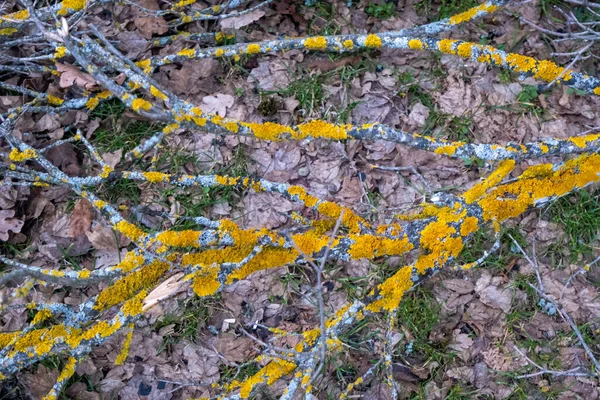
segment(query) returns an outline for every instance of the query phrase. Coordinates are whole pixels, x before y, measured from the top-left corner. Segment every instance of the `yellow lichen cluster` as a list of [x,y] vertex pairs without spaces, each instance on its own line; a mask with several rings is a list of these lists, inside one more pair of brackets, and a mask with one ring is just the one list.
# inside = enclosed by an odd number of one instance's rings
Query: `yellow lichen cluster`
[[531,206],[540,200],[557,196],[561,196],[575,189],[583,187],[600,179],[598,174],[600,170],[600,154],[585,154],[568,161],[559,168],[554,169],[551,164],[534,166],[527,169],[517,181],[500,186],[490,192],[477,202],[483,208],[483,219],[498,222],[518,216]]
[[365,42],[365,46],[371,48],[378,48],[382,46],[382,42],[381,38],[377,35],[373,34],[370,34],[366,37]]
[[192,274],[193,278],[193,282],[191,286],[195,294],[201,297],[209,296],[217,292],[220,286],[218,279],[219,268],[215,266],[209,266],[204,268],[200,271],[194,274]]
[[131,107],[134,111],[138,112],[141,110],[149,111],[152,107],[152,104],[144,99],[137,98],[132,101]]
[[130,239],[135,241],[146,235],[145,233],[136,226],[124,220],[120,220],[114,227],[117,230]]
[[421,40],[417,39],[411,39],[410,41],[409,39],[408,45],[410,49],[418,49],[423,50],[423,43]]
[[322,36],[320,36],[316,37],[306,38],[304,42],[304,47],[311,50],[323,50],[327,48],[327,42],[326,38]]
[[494,5],[490,5],[489,6],[487,2],[472,8],[462,13],[450,17],[449,22],[450,24],[454,25],[471,20],[480,12],[487,12],[492,13],[498,9],[498,7]]
[[409,242],[407,237],[396,239],[373,235],[364,234],[360,235],[351,235],[348,237],[354,241],[347,252],[353,259],[366,258],[371,259],[375,257],[384,256],[401,255],[411,250],[415,247]]
[[153,171],[151,172],[144,172],[143,175],[148,181],[153,183],[164,182],[168,182],[171,175],[167,174]]
[[161,243],[167,246],[176,247],[199,247],[199,241],[200,232],[191,230],[186,230],[182,231],[165,231],[160,233],[156,235],[156,240]]
[[24,9],[19,11],[2,16],[0,16],[0,24],[2,24],[2,22],[7,22],[22,21],[28,19],[30,15],[29,16],[29,11],[26,9]]
[[260,45],[253,43],[255,44],[249,44],[246,49],[246,53],[249,54],[255,54],[260,52]]
[[178,56],[184,56],[182,57],[192,58],[196,56],[196,50],[192,48],[187,48],[182,50],[177,53]]
[[129,331],[123,344],[121,351],[115,361],[115,365],[120,365],[124,363],[128,355],[131,343],[133,336],[134,324],[129,324],[128,327]]
[[243,382],[234,381],[230,384],[230,388],[240,387],[240,392],[239,396],[244,399],[249,398],[254,388],[258,385],[264,383],[268,385],[272,384],[284,375],[288,375],[296,369],[296,364],[280,359],[274,359],[252,376],[248,378]]
[[9,154],[9,159],[16,162],[20,162],[24,161],[28,159],[32,159],[37,157],[37,154],[35,150],[31,149],[26,149],[26,150],[22,152],[17,149],[18,148],[13,148]]
[[66,15],[70,12],[75,11],[79,11],[83,9],[86,5],[87,4],[87,0],[63,0],[60,4],[61,8],[58,10],[57,14],[62,16]]
[[48,103],[51,105],[60,106],[62,103],[63,105],[64,100],[58,97],[48,94],[47,97]]
[[321,138],[339,140],[347,139],[347,130],[351,127],[344,125],[339,126],[322,120],[313,120],[298,126],[299,135],[295,139],[301,139],[306,137]]
[[[98,296],[94,308],[101,311],[123,302],[131,298],[139,291],[153,285],[170,267],[166,262],[155,261],[121,278],[102,291]],[[134,304],[130,309],[133,309]]]
[[514,160],[504,160],[499,166],[491,175],[482,182],[474,186],[474,187],[463,193],[463,197],[468,204],[472,203],[480,198],[484,195],[486,191],[500,183],[514,168],[516,164]]

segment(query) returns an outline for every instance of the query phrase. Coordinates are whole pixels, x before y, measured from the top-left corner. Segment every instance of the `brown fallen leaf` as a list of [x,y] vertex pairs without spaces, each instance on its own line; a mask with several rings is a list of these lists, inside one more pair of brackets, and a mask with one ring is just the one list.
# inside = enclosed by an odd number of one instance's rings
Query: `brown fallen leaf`
[[61,73],[60,78],[59,86],[62,88],[66,88],[74,86],[78,86],[85,89],[92,90],[98,89],[98,85],[95,80],[91,75],[86,73],[82,71],[78,68],[72,65],[59,63],[57,61],[56,65],[57,71]]
[[204,112],[208,113],[217,114],[221,117],[225,117],[227,108],[231,107],[234,103],[234,97],[230,95],[220,93],[216,93],[210,96],[205,96],[202,101],[203,101],[201,108]]
[[228,18],[220,20],[220,25],[222,29],[239,29],[245,26],[249,25],[263,17],[265,14],[265,12],[261,10],[256,10],[237,17]]
[[17,218],[13,218],[15,214],[15,210],[0,210],[0,241],[7,241],[9,238],[9,231],[16,233],[20,232],[20,231],[24,224],[25,223]]
[[135,26],[145,39],[152,39],[153,34],[157,34],[161,35],[167,32],[169,28],[167,23],[164,18],[160,17],[144,17],[140,18],[136,18],[134,21]]
[[129,242],[124,236],[116,232],[108,226],[97,223],[92,228],[92,229],[85,232],[88,239],[96,250],[109,250],[118,251],[122,247],[126,246]]
[[74,238],[84,233],[89,232],[93,216],[91,203],[86,199],[81,199],[76,202],[70,218],[68,236]]

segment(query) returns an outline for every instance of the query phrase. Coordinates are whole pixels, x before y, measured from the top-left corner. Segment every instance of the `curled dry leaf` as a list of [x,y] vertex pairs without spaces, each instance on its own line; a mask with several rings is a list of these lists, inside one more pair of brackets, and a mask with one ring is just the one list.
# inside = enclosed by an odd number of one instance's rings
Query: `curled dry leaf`
[[24,222],[14,217],[15,211],[13,210],[0,210],[0,241],[7,241],[9,238],[9,230],[15,233],[19,233],[23,226]]

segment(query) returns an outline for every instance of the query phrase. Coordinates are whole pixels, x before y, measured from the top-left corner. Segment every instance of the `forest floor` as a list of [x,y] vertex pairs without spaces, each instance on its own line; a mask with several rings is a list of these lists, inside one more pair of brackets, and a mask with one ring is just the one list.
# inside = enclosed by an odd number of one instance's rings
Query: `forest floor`
[[[560,298],[593,352],[600,356],[600,268],[585,266],[600,255],[600,193],[593,187],[526,214],[501,228],[501,247],[480,266],[470,270],[445,269],[406,294],[395,317],[393,372],[404,399],[600,399],[597,378],[545,375],[520,377],[538,371],[519,351],[545,368],[562,371],[590,363],[572,328],[543,304],[528,283],[536,283],[535,271],[513,240],[536,261],[547,293]],[[239,63],[228,59],[206,59],[161,67],[152,77],[207,112],[245,121],[272,121],[287,124],[318,118],[341,123],[381,122],[410,132],[475,143],[527,142],[546,137],[566,138],[600,126],[600,99],[557,85],[547,88],[530,78],[522,80],[515,74],[451,56],[424,52],[384,50],[338,55],[294,51],[244,57]],[[61,399],[186,399],[208,395],[206,385],[251,375],[258,370],[257,364],[237,367],[259,353],[260,346],[235,328],[239,321],[301,332],[318,324],[313,272],[302,265],[258,272],[211,297],[199,299],[186,286],[175,299],[151,309],[137,325],[126,363],[113,366],[125,336],[120,334],[82,363]],[[415,167],[435,192],[458,191],[469,187],[493,170],[492,164],[451,159],[384,141],[353,141],[269,142],[179,130],[169,137],[156,154],[158,171],[255,176],[305,186],[311,194],[348,206],[373,223],[387,223],[394,213],[414,211],[428,194],[419,176],[407,171],[386,170],[378,167]],[[92,207],[61,188],[18,188],[0,187],[0,207],[24,222],[22,229],[0,244],[3,254],[32,260],[33,265],[66,265],[76,270],[115,265],[126,251],[128,241],[118,237],[92,212]],[[238,41],[257,41],[280,37],[375,32],[406,28],[447,17],[478,4],[473,0],[370,2],[320,1],[308,7],[301,1],[279,0],[245,16],[216,23],[196,23],[194,32],[222,30],[234,32]],[[289,212],[307,212],[297,205],[270,193],[224,188],[184,191],[123,181],[103,188],[105,199],[113,204],[235,220],[245,227],[277,228],[289,223]],[[140,139],[156,131],[156,125],[127,111],[118,100],[109,100],[92,111],[72,111],[62,116],[47,114],[21,120],[15,129],[60,140],[65,125],[76,122],[109,162],[137,145]],[[469,40],[545,60],[556,50],[548,37],[519,22],[520,14],[543,27],[559,27],[561,17],[551,7],[574,8],[557,0],[536,0],[500,11],[486,18],[464,24],[442,36]],[[313,393],[318,399],[332,399],[377,361],[372,355],[382,342],[387,322],[383,317],[364,320],[343,335],[343,350],[330,359]],[[354,298],[362,298],[404,262],[398,257],[368,261],[340,262],[328,265],[325,274],[325,309],[327,315]],[[150,54],[147,44],[161,24],[146,20],[137,8],[124,5],[107,8],[123,29],[119,49],[134,59]],[[0,390],[0,399],[39,398],[47,393],[59,373],[60,359],[56,358],[22,372]],[[39,286],[30,301],[52,300],[74,305],[100,292],[101,286],[68,290]],[[76,175],[87,165],[77,147],[59,146],[49,158]],[[495,241],[492,229],[480,232],[460,258],[461,264],[477,260]],[[353,391],[354,398],[388,399],[390,391],[380,375]],[[13,310],[1,316],[2,331],[15,329],[31,318],[27,310]],[[44,87],[48,76],[3,76],[6,83]],[[0,91],[0,113],[23,102],[21,96]],[[142,211],[135,217],[151,230],[169,223]],[[255,395],[257,399],[277,398],[286,382],[280,382]],[[600,76],[600,64],[589,60],[576,66],[591,75]],[[161,49],[159,54],[173,54],[187,45],[182,39]],[[92,9],[89,17],[105,27],[106,10]],[[47,92],[69,92],[54,77]],[[140,0],[148,9],[160,6],[155,0]],[[269,333],[258,328],[253,332],[259,337]]]

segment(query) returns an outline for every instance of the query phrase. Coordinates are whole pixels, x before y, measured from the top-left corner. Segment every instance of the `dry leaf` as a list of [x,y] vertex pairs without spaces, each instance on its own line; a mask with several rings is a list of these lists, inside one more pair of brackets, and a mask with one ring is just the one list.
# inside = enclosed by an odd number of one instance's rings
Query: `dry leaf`
[[143,17],[141,18],[137,18],[134,20],[134,24],[140,33],[147,39],[152,39],[153,34],[157,34],[161,35],[167,32],[169,28],[167,23],[164,18],[160,17]]
[[479,293],[481,302],[491,307],[499,309],[506,313],[510,311],[512,299],[512,295],[510,289],[500,289],[494,286],[488,286]]
[[91,203],[86,199],[80,199],[76,203],[72,212],[69,224],[69,237],[74,238],[84,233],[89,232],[93,216]]
[[222,117],[226,117],[226,109],[232,106],[234,102],[234,97],[230,95],[218,93],[214,93],[216,94],[209,96],[205,96],[202,101],[204,103],[201,107],[202,110],[207,113],[217,114]]
[[233,17],[220,20],[220,25],[222,29],[239,29],[245,26],[249,25],[258,20],[265,15],[265,12],[261,10],[256,10],[237,17]]
[[9,230],[15,233],[19,233],[24,224],[24,222],[16,218],[13,218],[15,214],[15,210],[0,210],[0,241],[7,241],[9,238]]
[[57,70],[61,73],[60,78],[59,84],[61,88],[67,88],[75,85],[85,89],[92,90],[97,89],[98,86],[94,78],[89,74],[82,71],[78,68],[72,65],[59,63],[55,63]]
[[114,167],[120,162],[122,155],[122,149],[120,149],[114,152],[107,152],[102,154],[102,158],[104,162],[112,168],[116,168]]
[[91,231],[84,232],[88,239],[92,244],[93,247],[98,250],[109,250],[118,251],[118,249],[127,245],[129,240],[119,233],[115,232],[112,228],[101,224],[94,224]]

